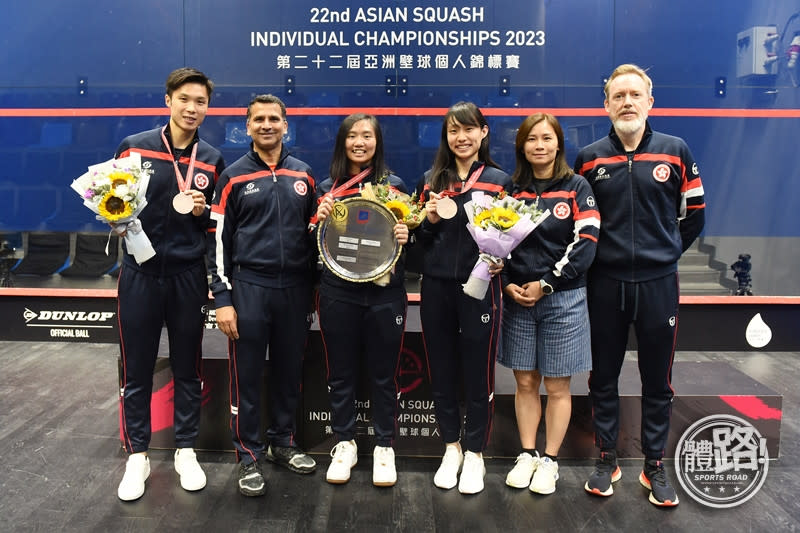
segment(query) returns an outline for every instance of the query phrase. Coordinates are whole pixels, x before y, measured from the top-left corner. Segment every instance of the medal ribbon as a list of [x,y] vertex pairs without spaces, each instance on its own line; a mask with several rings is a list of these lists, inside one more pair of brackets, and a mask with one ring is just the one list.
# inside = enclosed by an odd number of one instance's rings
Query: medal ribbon
[[[335,199],[339,196],[341,192],[347,190],[355,184],[360,182],[373,171],[371,167],[368,167],[363,170],[351,178],[342,185],[333,189],[323,197],[329,195]],[[309,231],[313,231],[316,227],[318,223],[318,219],[316,213],[310,218]]]
[[190,162],[186,178],[184,178],[175,159],[169,143],[165,135],[166,124],[161,131],[162,140],[167,150],[171,157],[173,164],[179,191],[184,192],[190,188],[191,181],[195,164],[196,156],[199,143],[194,143],[191,155]]
[[455,192],[453,184],[450,184],[447,190],[441,191],[440,195],[443,197],[450,197],[457,196],[464,193],[468,192],[477,181],[481,175],[485,167],[485,163],[473,171],[469,178],[464,184],[459,192]]
[[339,196],[341,192],[346,190],[355,184],[360,182],[373,171],[371,167],[368,167],[363,170],[351,178],[346,182],[342,185],[330,191],[328,194],[335,198]]

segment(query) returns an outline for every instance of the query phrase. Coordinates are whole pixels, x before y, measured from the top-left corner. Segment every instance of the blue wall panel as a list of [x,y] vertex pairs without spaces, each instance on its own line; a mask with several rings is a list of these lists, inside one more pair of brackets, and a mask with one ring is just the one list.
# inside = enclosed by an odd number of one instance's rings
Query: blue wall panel
[[[412,187],[430,164],[439,134],[439,116],[391,114],[391,108],[446,108],[458,99],[471,99],[485,108],[507,109],[509,114],[491,117],[493,153],[511,171],[513,132],[523,117],[511,114],[515,108],[587,108],[587,117],[565,112],[561,118],[568,140],[568,156],[609,131],[608,118],[594,115],[603,106],[602,81],[618,62],[635,62],[648,69],[655,84],[655,108],[730,110],[796,110],[800,105],[799,73],[786,68],[785,47],[800,25],[800,1],[766,0],[676,0],[669,2],[630,0],[530,0],[463,1],[449,6],[483,9],[483,22],[403,23],[352,21],[358,7],[405,8],[443,6],[442,2],[337,2],[238,0],[224,3],[210,0],[72,1],[10,2],[0,19],[0,109],[53,109],[52,116],[0,116],[0,230],[65,229],[101,229],[67,185],[88,165],[110,157],[123,136],[162,124],[164,115],[128,116],[124,111],[98,117],[71,116],[64,108],[163,108],[163,80],[176,66],[192,65],[208,73],[218,85],[211,106],[235,108],[231,115],[209,116],[200,131],[232,161],[246,151],[247,137],[242,137],[243,109],[254,93],[273,92],[285,98],[290,112],[292,150],[312,164],[319,179],[326,175],[333,139],[342,115],[308,116],[292,113],[299,107],[389,107],[380,118],[385,132],[388,162]],[[731,111],[728,116],[653,116],[653,128],[686,138],[699,163],[708,198],[707,236],[800,237],[796,211],[798,188],[792,172],[800,166],[800,152],[795,147],[799,131],[797,118],[744,118]],[[422,54],[477,55],[518,54],[520,67],[468,69],[340,68],[278,68],[276,56],[363,56],[368,53],[383,55]],[[353,32],[377,30],[499,31],[501,45],[477,47],[403,46],[356,46]],[[785,31],[774,76],[739,80],[736,76],[737,33],[749,27],[772,24]],[[343,47],[250,47],[250,33],[267,31],[341,32],[352,42]],[[543,46],[508,48],[506,31],[546,31]],[[350,7],[351,22],[313,22],[310,17],[324,8],[341,12]],[[386,78],[408,78],[406,95],[393,86],[387,95]],[[717,77],[728,80],[724,99],[714,92]],[[499,95],[500,76],[509,76],[510,95]],[[295,78],[295,94],[286,94],[285,77]],[[78,79],[88,80],[88,91],[80,96]]]

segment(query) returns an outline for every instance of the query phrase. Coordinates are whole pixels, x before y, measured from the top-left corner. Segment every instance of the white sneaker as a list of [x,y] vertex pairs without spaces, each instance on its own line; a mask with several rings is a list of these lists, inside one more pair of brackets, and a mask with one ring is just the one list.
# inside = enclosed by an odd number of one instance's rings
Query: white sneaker
[[178,448],[174,455],[174,467],[180,478],[180,483],[183,489],[189,491],[196,491],[205,487],[207,480],[204,472],[198,462],[193,448]]
[[375,486],[386,487],[395,485],[397,479],[397,475],[395,465],[395,457],[394,450],[390,447],[375,446],[373,454],[373,483]]
[[118,499],[125,501],[130,501],[135,500],[141,497],[145,490],[145,481],[148,477],[150,472],[149,458],[143,453],[134,453],[129,456],[126,465],[125,473],[118,487]]
[[541,494],[552,494],[556,489],[556,481],[559,477],[558,472],[558,463],[552,460],[548,457],[544,457],[540,462],[538,467],[533,475],[530,485],[530,491]]
[[468,450],[464,457],[463,467],[458,486],[459,492],[463,494],[475,494],[484,490],[484,477],[486,472],[482,455],[477,454]]
[[463,462],[463,457],[460,446],[457,442],[456,444],[447,444],[443,458],[434,478],[434,485],[439,488],[447,490],[454,488],[458,482],[458,474]]
[[518,488],[525,488],[529,486],[533,475],[541,461],[538,452],[533,456],[527,452],[523,452],[517,457],[514,468],[507,474],[506,480],[506,484],[511,487]]
[[326,479],[329,483],[336,484],[343,484],[350,480],[350,469],[357,464],[357,446],[354,440],[348,441],[340,441],[331,451],[332,461],[327,471]]

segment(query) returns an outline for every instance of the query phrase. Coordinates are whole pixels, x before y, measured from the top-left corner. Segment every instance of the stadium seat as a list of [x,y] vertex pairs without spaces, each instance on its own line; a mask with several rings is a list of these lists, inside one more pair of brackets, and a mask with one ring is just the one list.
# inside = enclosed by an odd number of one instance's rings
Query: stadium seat
[[[76,236],[74,257],[69,267],[60,272],[63,277],[100,277],[116,268],[119,260],[119,237],[115,235],[86,233],[78,233]],[[106,255],[106,246],[108,251]]]
[[24,255],[21,261],[11,269],[15,275],[27,275],[48,276],[53,274],[66,265],[69,259],[70,251],[70,234],[66,232],[29,232],[24,239]]

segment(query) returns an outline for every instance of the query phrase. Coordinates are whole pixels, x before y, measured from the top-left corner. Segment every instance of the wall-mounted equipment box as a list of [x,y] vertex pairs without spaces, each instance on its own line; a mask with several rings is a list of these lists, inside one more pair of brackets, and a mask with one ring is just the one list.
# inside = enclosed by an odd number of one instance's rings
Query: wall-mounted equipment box
[[751,76],[776,75],[777,71],[777,60],[776,45],[778,34],[776,25],[752,27],[737,34],[737,78],[743,78]]

